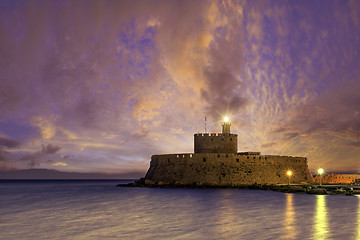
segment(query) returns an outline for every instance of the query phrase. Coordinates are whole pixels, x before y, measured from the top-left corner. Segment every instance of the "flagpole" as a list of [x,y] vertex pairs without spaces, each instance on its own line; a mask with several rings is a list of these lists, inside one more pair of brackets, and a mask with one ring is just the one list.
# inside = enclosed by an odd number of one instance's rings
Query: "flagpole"
[[205,118],[205,134],[207,132],[206,121],[206,115]]

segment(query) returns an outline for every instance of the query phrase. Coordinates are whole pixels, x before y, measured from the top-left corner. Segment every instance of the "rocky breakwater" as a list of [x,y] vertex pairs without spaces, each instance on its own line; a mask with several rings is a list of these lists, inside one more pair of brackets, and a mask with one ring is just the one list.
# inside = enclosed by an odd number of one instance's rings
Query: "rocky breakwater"
[[356,195],[360,194],[360,186],[356,185],[337,185],[333,184],[329,185],[304,184],[295,184],[291,185],[281,184],[258,184],[246,185],[246,184],[235,186],[204,185],[188,184],[190,185],[178,184],[167,184],[162,182],[155,184],[151,181],[141,178],[133,183],[123,184],[116,185],[119,187],[141,187],[164,188],[212,188],[210,189],[217,188],[246,189],[257,190],[275,191],[285,193],[297,193],[310,194],[333,195]]

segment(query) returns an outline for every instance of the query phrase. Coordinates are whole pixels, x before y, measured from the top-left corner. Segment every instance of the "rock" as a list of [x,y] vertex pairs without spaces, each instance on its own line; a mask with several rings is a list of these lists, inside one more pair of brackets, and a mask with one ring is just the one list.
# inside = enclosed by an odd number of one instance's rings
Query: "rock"
[[140,179],[134,182],[137,184],[145,184],[145,178],[140,178]]
[[147,179],[144,181],[145,185],[152,185],[156,184],[152,181]]
[[312,194],[328,194],[326,190],[327,189],[321,188],[313,188],[315,189],[311,189],[307,190],[307,193]]

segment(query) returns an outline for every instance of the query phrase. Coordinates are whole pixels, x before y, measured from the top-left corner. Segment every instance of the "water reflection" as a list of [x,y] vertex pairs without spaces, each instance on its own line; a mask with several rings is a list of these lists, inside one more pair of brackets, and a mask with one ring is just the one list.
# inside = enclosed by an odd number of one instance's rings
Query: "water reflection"
[[296,230],[294,226],[295,224],[295,218],[294,205],[293,201],[294,195],[292,194],[286,194],[286,209],[285,214],[284,223],[286,234],[285,233],[286,238],[291,239],[295,239],[296,237]]
[[355,239],[360,239],[360,195],[356,195],[358,198],[358,204],[357,219],[357,238]]
[[216,212],[217,224],[215,228],[217,232],[214,232],[214,236],[217,238],[226,239],[236,238],[236,232],[239,232],[241,227],[241,219],[236,213],[236,209],[234,208],[233,195],[234,191],[221,191],[219,196],[217,209],[216,207]]
[[314,228],[313,230],[314,234],[314,239],[327,239],[328,231],[328,217],[326,202],[326,195],[316,195],[316,204],[315,209]]

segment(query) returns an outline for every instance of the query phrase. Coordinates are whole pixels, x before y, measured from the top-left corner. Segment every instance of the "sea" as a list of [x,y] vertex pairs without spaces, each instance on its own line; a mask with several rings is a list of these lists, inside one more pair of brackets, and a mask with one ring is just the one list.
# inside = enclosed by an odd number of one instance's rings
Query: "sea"
[[0,240],[28,239],[216,239],[360,239],[360,196],[294,194],[260,190],[234,189],[181,189],[159,188],[116,187],[117,184],[132,182],[132,180],[0,180]]

